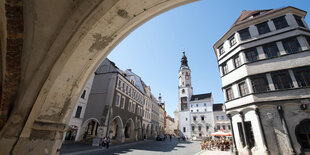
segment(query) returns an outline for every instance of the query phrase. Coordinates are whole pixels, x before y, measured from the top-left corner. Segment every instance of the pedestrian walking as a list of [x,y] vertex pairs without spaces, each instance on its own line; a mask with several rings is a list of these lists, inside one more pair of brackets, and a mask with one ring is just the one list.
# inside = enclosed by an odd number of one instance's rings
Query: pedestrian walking
[[105,147],[107,142],[107,138],[105,137],[104,136],[102,143],[102,147]]
[[106,139],[106,147],[108,150],[110,143],[110,139],[109,135]]

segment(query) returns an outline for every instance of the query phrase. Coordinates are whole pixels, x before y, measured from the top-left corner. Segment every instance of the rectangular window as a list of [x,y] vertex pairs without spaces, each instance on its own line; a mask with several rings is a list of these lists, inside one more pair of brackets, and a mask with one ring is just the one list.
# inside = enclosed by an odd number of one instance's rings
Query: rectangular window
[[245,140],[244,142],[245,138],[244,140],[244,135],[242,127],[242,123],[240,122],[238,122],[237,124],[238,126],[238,130],[241,143],[242,141],[243,148],[245,145]]
[[136,103],[133,102],[132,107],[132,112],[135,113],[135,107]]
[[216,116],[216,120],[219,120],[219,116]]
[[276,57],[280,55],[279,51],[277,47],[276,43],[272,43],[264,45],[263,44],[263,49],[266,56],[268,58]]
[[122,102],[122,107],[120,108],[124,109],[125,107],[125,97],[123,95],[122,100],[121,104]]
[[86,94],[86,90],[83,90],[83,92],[81,96],[82,99],[85,99]]
[[248,39],[252,38],[251,37],[249,30],[249,28],[244,28],[246,29],[243,29],[239,31],[238,32],[242,41]]
[[305,26],[302,20],[302,17],[295,15],[294,16],[294,17],[298,25],[298,26],[306,28],[305,27]]
[[220,45],[218,48],[220,56],[221,55],[225,53],[225,51],[223,45],[224,44]]
[[288,88],[293,88],[293,86],[289,73],[286,71],[281,71],[277,72],[271,73],[271,76],[276,90]]
[[278,17],[273,19],[272,20],[277,30],[280,29],[287,27],[288,27],[287,20],[286,22],[285,16],[280,16],[282,17]]
[[185,134],[186,130],[186,127],[183,127],[183,131]]
[[197,109],[197,112],[199,112],[199,109]]
[[240,96],[244,96],[248,94],[249,92],[248,93],[248,88],[245,81],[242,82],[238,84],[240,95]]
[[232,130],[231,129],[230,125],[226,126],[228,127],[228,130]]
[[235,38],[233,34],[228,40],[229,40],[230,46],[231,47],[235,45],[237,43]]
[[223,75],[226,75],[228,72],[228,67],[226,63],[222,65],[222,69]]
[[221,116],[221,119],[224,120],[224,116]]
[[193,120],[196,121],[196,116],[195,117],[194,115]]
[[244,123],[245,127],[245,131],[248,138],[249,147],[251,148],[255,146],[255,141],[253,132],[251,122],[249,121],[245,122]]
[[241,66],[241,61],[239,56],[237,56],[233,58],[235,68],[239,68],[237,67]]
[[310,85],[310,67],[301,67],[303,68],[298,68],[293,70],[294,72],[295,77],[300,88],[301,87],[309,87]]
[[76,111],[75,118],[80,118],[80,116],[82,108],[81,106],[78,106]]
[[120,94],[117,94],[115,97],[115,106],[119,106],[120,104]]
[[204,116],[201,116],[201,120],[204,121]]
[[251,77],[251,81],[254,93],[256,93],[265,92],[269,90],[268,82],[265,75],[256,75],[258,76]]
[[133,101],[129,100],[128,109],[129,112],[131,112],[132,102]]
[[248,49],[244,51],[246,58],[247,62],[252,62],[258,60],[258,54],[256,48],[251,48],[249,49]]
[[227,100],[228,101],[232,100],[234,98],[232,89],[231,88],[227,88],[226,90],[226,94]]
[[289,38],[282,41],[282,43],[286,52],[289,53],[293,53],[301,51],[301,48],[299,43],[297,39],[298,38],[293,37],[295,38]]
[[260,35],[270,32],[269,26],[268,26],[267,22],[262,22],[264,23],[257,24],[256,26]]
[[192,131],[196,130],[195,129],[194,125],[193,127],[192,125]]

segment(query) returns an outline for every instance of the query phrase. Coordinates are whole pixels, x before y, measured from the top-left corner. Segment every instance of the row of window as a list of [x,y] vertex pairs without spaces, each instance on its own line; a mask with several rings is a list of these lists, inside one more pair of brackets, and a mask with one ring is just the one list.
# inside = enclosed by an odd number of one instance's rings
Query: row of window
[[[121,94],[117,93],[117,95],[115,97],[115,106],[122,108],[120,109],[125,109],[126,101],[126,99],[124,95],[122,97]],[[130,98],[127,105],[127,107],[128,111],[134,113],[135,113],[136,105],[136,103],[131,100]],[[140,106],[138,106],[139,110],[138,108],[138,115],[142,115],[143,113],[143,108]]]
[[[205,128],[207,132],[209,131],[210,127],[209,125],[206,125]],[[198,127],[198,131],[201,131],[202,130],[202,126],[200,124]],[[186,131],[186,127],[183,127],[183,133],[187,132]],[[196,130],[195,129],[195,126],[192,125],[192,131]]]
[[[278,90],[292,88],[294,87],[292,79],[296,79],[296,81],[298,85],[298,87],[309,87],[310,85],[310,66],[307,66],[303,67],[295,68],[291,70],[293,74],[289,74],[290,70],[284,70],[280,71],[272,72],[270,74],[272,81],[269,81],[273,83],[275,90]],[[249,79],[252,85],[253,91],[255,93],[265,92],[270,90],[269,85],[269,83],[267,79],[268,74],[261,74],[259,75],[255,75],[250,77]],[[244,96],[248,94],[249,94],[248,85],[247,87],[246,81],[243,81],[239,83],[238,82],[239,96]],[[225,90],[226,91],[226,95],[227,101],[234,99],[233,91],[231,87],[230,87]]]
[[216,116],[216,120],[222,120],[228,120],[228,117],[226,117],[226,119],[225,118],[225,116],[223,115],[221,116]]
[[129,96],[136,100],[138,102],[142,104],[144,104],[144,98],[143,94],[139,93],[139,91],[137,91],[128,84],[122,80],[120,79],[119,79],[117,84],[117,88],[128,95]]
[[[204,122],[205,118],[204,116],[200,116],[202,122],[203,120]],[[193,120],[196,121],[197,119],[197,117],[195,116],[193,116]]]
[[217,124],[216,127],[217,130],[222,130],[220,129],[227,130],[231,130],[231,128],[230,124],[224,125],[226,124],[219,125],[221,124]]
[[[287,54],[295,53],[301,51],[301,47],[297,38],[296,37],[292,37],[279,41],[278,43],[282,44]],[[262,48],[266,58],[270,58],[277,57],[281,55],[279,49],[279,48],[276,42],[272,42],[264,45],[262,45]],[[242,51],[240,51],[244,53],[246,60],[246,62],[253,62],[259,60],[259,58],[257,50],[258,47],[254,47]],[[237,68],[242,65],[242,62],[238,53],[235,57],[232,58],[233,62],[234,68]],[[223,75],[224,75],[228,74],[230,70],[234,70],[233,69],[229,69],[227,63],[223,63],[221,66]],[[308,36],[306,36],[306,41],[307,39],[309,46],[310,44],[310,37]]]
[[[199,109],[196,109],[196,112],[200,112]],[[207,112],[207,109],[204,109],[205,112]],[[191,112],[194,112],[194,110],[191,110]]]
[[[285,16],[286,15],[282,16],[272,19],[271,20],[277,30],[284,28],[289,26],[286,20]],[[269,29],[268,21],[266,21],[255,25],[260,36],[261,35],[272,31]],[[250,35],[249,27],[246,28],[238,31],[239,36],[242,41],[252,38],[251,33]],[[294,17],[298,25],[298,26],[302,27],[306,27],[305,26],[302,20],[302,17],[295,15],[294,16]],[[237,44],[237,43],[235,38],[233,34],[228,40],[230,45],[230,47],[232,47]],[[219,53],[219,55],[223,55],[225,52],[223,45],[223,44],[218,47]]]

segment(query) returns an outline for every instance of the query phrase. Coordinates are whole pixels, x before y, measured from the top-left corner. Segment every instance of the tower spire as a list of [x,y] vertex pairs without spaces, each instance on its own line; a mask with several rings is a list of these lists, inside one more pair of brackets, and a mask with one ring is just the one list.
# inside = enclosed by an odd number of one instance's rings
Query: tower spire
[[187,58],[185,55],[185,51],[183,47],[183,55],[181,61],[181,67],[184,66],[188,67],[188,63]]

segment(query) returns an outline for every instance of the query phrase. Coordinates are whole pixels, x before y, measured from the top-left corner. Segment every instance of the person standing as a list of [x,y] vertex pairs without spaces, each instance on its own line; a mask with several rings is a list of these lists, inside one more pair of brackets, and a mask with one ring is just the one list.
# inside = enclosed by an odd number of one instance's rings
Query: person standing
[[105,147],[106,145],[107,139],[108,138],[104,137],[102,143],[102,147]]
[[108,150],[110,143],[110,139],[109,135],[106,139],[106,147]]

